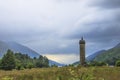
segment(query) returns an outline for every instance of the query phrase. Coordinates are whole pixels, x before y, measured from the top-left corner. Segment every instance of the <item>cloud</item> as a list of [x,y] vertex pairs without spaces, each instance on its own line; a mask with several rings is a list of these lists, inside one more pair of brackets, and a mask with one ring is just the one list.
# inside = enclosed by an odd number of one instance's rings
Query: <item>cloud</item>
[[[102,9],[106,8],[106,9],[111,9],[111,8],[120,8],[120,0],[92,0],[93,2],[91,2],[91,4],[92,6],[98,6],[98,7],[101,7]],[[94,2],[94,3],[93,3]]]
[[68,36],[69,38],[80,39],[82,35],[89,39],[90,40],[104,42],[109,40],[110,41],[113,39],[111,38],[118,39],[120,38],[118,37],[120,33],[119,31],[120,29],[120,14],[119,16],[120,12],[118,8],[117,10],[110,10],[96,11],[91,13],[84,17],[80,19],[75,23],[76,29],[69,35]]

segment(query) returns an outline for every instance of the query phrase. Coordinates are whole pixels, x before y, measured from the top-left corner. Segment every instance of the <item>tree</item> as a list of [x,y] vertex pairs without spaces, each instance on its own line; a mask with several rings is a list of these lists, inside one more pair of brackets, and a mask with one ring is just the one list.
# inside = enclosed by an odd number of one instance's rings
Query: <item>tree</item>
[[[31,57],[26,54],[19,53],[15,53],[16,63],[16,67],[18,70],[22,68],[23,69],[24,68],[28,68],[29,63],[32,63],[33,65],[33,61],[32,58],[29,58]],[[31,68],[32,68],[32,67],[31,66]]]
[[43,59],[44,59],[44,61],[43,64],[44,62],[44,67],[49,67],[49,61],[47,57],[45,55]]
[[16,59],[15,62],[16,60],[16,69],[18,70],[22,70],[23,68],[23,66],[20,60]]
[[3,57],[1,61],[1,65],[2,69],[7,70],[11,70],[15,68],[15,58],[13,52],[9,49],[8,48],[7,52]]
[[27,65],[27,69],[28,68],[30,69],[34,67],[33,63],[28,63]]
[[118,67],[120,67],[120,60],[118,60],[118,62],[117,60],[115,65]]
[[38,59],[36,59],[36,67],[38,67],[42,68],[43,66],[43,56],[40,55]]
[[52,67],[58,67],[58,66],[54,64],[52,65],[50,66]]
[[49,67],[49,59],[48,61],[47,57],[43,57],[41,54],[37,60],[36,58],[36,67],[41,67],[39,68],[45,67]]

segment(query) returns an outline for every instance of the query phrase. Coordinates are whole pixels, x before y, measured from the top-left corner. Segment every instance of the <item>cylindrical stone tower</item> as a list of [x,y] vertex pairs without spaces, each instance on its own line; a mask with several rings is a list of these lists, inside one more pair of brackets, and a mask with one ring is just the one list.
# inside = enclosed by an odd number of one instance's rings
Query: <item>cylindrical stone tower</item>
[[85,64],[85,40],[83,40],[83,36],[79,42],[80,48],[80,62],[83,67]]

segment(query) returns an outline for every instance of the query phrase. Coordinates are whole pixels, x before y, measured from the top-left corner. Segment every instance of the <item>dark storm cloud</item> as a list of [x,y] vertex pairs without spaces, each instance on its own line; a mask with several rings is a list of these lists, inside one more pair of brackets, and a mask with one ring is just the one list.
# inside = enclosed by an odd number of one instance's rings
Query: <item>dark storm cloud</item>
[[87,37],[94,42],[100,42],[104,43],[109,42],[116,40],[120,40],[119,33],[120,35],[120,25],[115,25],[111,26],[103,30],[99,29],[100,28],[96,29],[95,29],[90,32],[86,34],[86,38]]
[[108,19],[100,20],[102,21],[97,21],[97,20],[93,22],[83,23],[85,24],[81,26],[88,27],[86,29],[94,26],[94,28],[93,29],[86,32],[80,32],[82,31],[81,28],[77,28],[79,29],[77,30],[71,35],[69,35],[69,38],[74,39],[79,39],[82,37],[80,36],[85,36],[89,41],[94,42],[101,42],[102,43],[114,41],[119,41],[120,39],[120,14],[116,13],[115,14],[114,13],[112,17],[111,15]]
[[120,0],[94,0],[94,3],[91,3],[92,6],[98,6],[102,8],[120,8]]
[[[47,34],[51,35],[52,30],[47,30],[39,29],[35,28],[37,29],[33,28],[32,29],[29,27],[36,27],[38,26],[25,25],[21,25],[22,23],[17,25],[11,24],[3,25],[5,24],[0,23],[0,40],[1,40],[5,41],[3,40],[8,41],[17,41],[15,42],[23,41],[27,41],[31,40],[29,41],[36,39],[36,38],[40,38],[49,35]],[[27,27],[29,28],[24,28]]]
[[92,42],[97,42],[104,43],[109,42],[115,40],[120,40],[120,36],[119,38],[120,34],[120,24],[118,25],[116,25],[110,26],[103,30],[99,28],[94,29],[87,33],[79,33],[81,34],[78,33],[74,35],[70,36],[73,40],[73,38],[76,39],[80,39],[82,35],[83,36],[89,41]]

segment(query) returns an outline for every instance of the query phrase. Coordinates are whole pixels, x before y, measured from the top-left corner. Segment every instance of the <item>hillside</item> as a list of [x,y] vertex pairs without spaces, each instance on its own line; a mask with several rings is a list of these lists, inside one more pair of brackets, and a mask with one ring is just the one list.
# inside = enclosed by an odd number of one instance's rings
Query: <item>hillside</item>
[[61,66],[59,67],[64,66],[66,65],[64,64],[62,64],[52,60],[49,60],[49,64],[50,66],[55,64],[56,65]]
[[1,57],[5,54],[3,53],[7,53],[6,52],[9,48],[9,46],[4,42],[0,41],[0,57]]
[[117,44],[116,46],[110,49],[109,49],[103,53],[96,56],[94,60],[95,61],[103,61],[110,64],[110,65],[114,65],[116,60],[118,60],[119,59],[120,61],[120,44]]
[[[33,58],[34,57],[38,57],[41,55],[39,54],[33,50],[27,47],[15,42],[6,42],[0,41],[0,57],[1,57],[5,54],[8,49],[12,50],[14,52],[19,52],[23,54],[27,54],[31,57]],[[61,64],[57,62],[50,60],[49,61],[49,65],[53,65],[54,64],[59,66],[63,66],[65,64]]]
[[27,54],[31,57],[39,57],[40,54],[39,54],[31,49],[18,43],[14,42],[6,42],[0,41],[0,57],[1,57],[5,54],[8,49],[10,49],[16,53],[17,52],[19,52],[23,54]]
[[87,57],[87,61],[91,61],[94,60],[95,57],[105,52],[107,50],[101,50],[97,52],[96,52],[91,55]]

